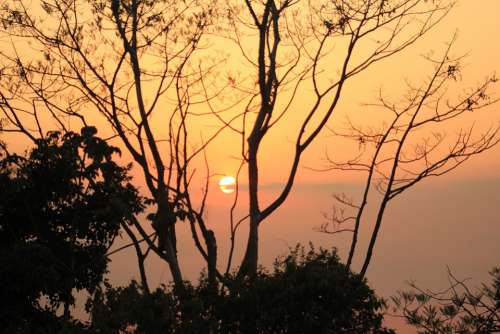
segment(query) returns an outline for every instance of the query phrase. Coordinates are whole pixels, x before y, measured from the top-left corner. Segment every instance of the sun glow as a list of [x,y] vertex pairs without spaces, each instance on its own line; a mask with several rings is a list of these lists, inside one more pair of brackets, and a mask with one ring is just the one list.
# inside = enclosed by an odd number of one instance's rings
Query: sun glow
[[226,194],[230,194],[234,192],[236,187],[236,181],[234,177],[230,176],[225,176],[221,178],[219,182],[219,187],[222,192]]

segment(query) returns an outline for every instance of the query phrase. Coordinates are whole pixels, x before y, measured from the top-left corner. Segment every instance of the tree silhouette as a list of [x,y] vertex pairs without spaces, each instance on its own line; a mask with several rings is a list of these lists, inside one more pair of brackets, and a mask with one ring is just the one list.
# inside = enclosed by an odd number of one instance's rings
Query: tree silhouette
[[[334,135],[345,138],[358,144],[360,148],[355,157],[346,161],[339,161],[327,157],[328,167],[324,170],[358,171],[366,173],[366,177],[362,197],[358,203],[344,195],[336,195],[335,198],[341,208],[335,208],[329,220],[321,226],[320,231],[332,234],[347,232],[353,233],[347,264],[350,267],[358,246],[358,238],[363,217],[369,198],[373,198],[370,193],[375,190],[381,197],[376,206],[376,217],[367,250],[360,273],[364,277],[369,266],[387,207],[390,201],[418,183],[430,177],[442,176],[454,170],[469,159],[494,147],[499,141],[499,126],[492,126],[483,132],[475,131],[473,122],[466,128],[460,128],[455,138],[444,133],[444,126],[473,112],[477,112],[499,101],[491,93],[492,87],[497,81],[495,76],[488,77],[477,87],[467,90],[460,96],[453,98],[448,97],[447,93],[460,75],[460,58],[453,58],[450,54],[454,39],[439,60],[428,58],[434,65],[434,70],[425,83],[417,87],[408,84],[410,90],[401,101],[393,102],[384,97],[381,91],[378,103],[368,105],[389,114],[385,123],[379,128],[358,126],[349,121],[346,131],[331,129]],[[354,213],[348,215],[347,211]]]
[[38,325],[44,328],[48,319],[54,318],[60,305],[64,305],[64,320],[70,320],[70,306],[74,304],[73,290],[85,290],[92,293],[103,280],[103,276],[107,271],[108,260],[106,253],[118,234],[121,225],[130,224],[131,218],[143,209],[142,199],[138,196],[137,191],[129,182],[128,168],[119,167],[111,158],[119,151],[96,136],[95,128],[82,128],[82,134],[51,132],[43,139],[38,139],[35,146],[26,157],[10,154],[2,149],[0,164],[0,260],[2,264],[0,274],[1,296],[5,301],[0,309],[0,318],[5,326],[14,332],[22,332]]
[[[249,206],[248,215],[241,218],[232,227],[231,241],[234,242],[234,235],[242,220],[249,218],[249,234],[245,255],[240,268],[240,275],[251,275],[256,272],[258,261],[258,241],[259,227],[287,198],[293,186],[302,156],[338,109],[346,83],[373,65],[404,50],[430,31],[452,8],[454,2],[396,1],[350,1],[326,2],[276,1],[271,0],[263,2],[245,1],[245,5],[234,4],[230,24],[234,31],[231,36],[255,73],[245,90],[251,92],[251,98],[244,110],[243,126],[239,129],[232,129],[242,135],[242,165],[247,164],[249,191]],[[263,206],[259,189],[259,178],[265,169],[258,158],[266,139],[275,125],[291,112],[300,113],[300,123],[296,128],[288,127],[286,132],[293,138],[293,151],[284,184],[277,196]],[[298,102],[302,91],[312,90],[312,96]],[[362,46],[367,48],[358,54],[358,49]]]
[[[107,128],[101,129],[109,138],[118,138],[142,172],[150,196],[154,202],[156,212],[150,216],[156,235],[148,234],[140,221],[135,220],[126,232],[135,240],[144,239],[149,247],[169,264],[174,280],[180,284],[183,277],[177,260],[175,223],[179,217],[186,218],[183,207],[190,201],[189,181],[190,177],[189,163],[203,148],[188,153],[188,126],[191,104],[200,102],[194,86],[202,76],[208,76],[214,66],[195,67],[189,61],[200,47],[200,38],[205,31],[211,17],[211,2],[145,1],[41,1],[30,6],[21,0],[2,6],[2,33],[16,38],[11,52],[2,52],[2,77],[1,108],[9,126],[4,128],[4,132],[17,131],[34,140],[45,137],[46,128],[56,126],[62,131],[69,131],[68,122],[85,125],[89,124],[88,119],[104,119]],[[36,46],[40,52],[29,55],[18,53],[18,45],[24,41]],[[203,216],[192,209],[189,216],[191,224],[199,224],[206,236],[210,235],[202,220],[195,221]],[[160,131],[152,125],[158,113],[163,126]],[[175,100],[160,107],[160,100],[169,98]],[[144,255],[142,250],[138,250],[139,262]],[[208,244],[210,250],[216,245]],[[158,245],[152,241],[156,237]]]
[[[147,222],[133,218],[131,225],[123,226],[136,249],[143,285],[147,286],[143,260],[151,250],[168,264],[177,287],[183,287],[183,275],[178,259],[176,231],[179,221],[186,221],[190,228],[195,245],[206,262],[212,287],[226,280],[219,269],[217,243],[214,232],[207,227],[205,211],[209,181],[210,159],[204,156],[207,146],[224,130],[241,135],[241,170],[246,167],[249,189],[249,202],[244,216],[236,218],[231,211],[231,248],[226,273],[232,268],[235,235],[242,223],[248,221],[249,231],[247,246],[239,271],[241,277],[257,275],[259,226],[285,202],[293,186],[302,157],[338,109],[346,83],[372,66],[406,49],[432,30],[454,6],[452,1],[398,0],[316,2],[283,0],[217,2],[213,1],[85,0],[28,2],[19,0],[2,5],[0,34],[9,38],[11,48],[0,50],[0,110],[7,121],[2,132],[17,132],[34,141],[45,136],[46,130],[56,128],[68,132],[76,125],[98,124],[109,140],[118,140],[141,173],[151,198],[153,234],[147,232]],[[266,169],[259,155],[268,144],[269,133],[291,113],[296,114],[300,121],[296,127],[287,129],[294,142],[284,186],[268,204],[263,204],[259,181]],[[200,160],[207,163],[207,176],[202,197],[195,196],[192,182],[196,164]],[[221,75],[221,68],[233,55],[248,63],[250,70],[240,75]],[[228,39],[238,52],[227,58],[211,51],[217,48],[210,43],[214,40],[226,43]],[[196,118],[218,123],[218,127],[197,141]],[[305,102],[299,99],[306,90],[314,93]],[[30,46],[30,53],[19,52],[26,46]],[[233,210],[241,197],[235,196]]]

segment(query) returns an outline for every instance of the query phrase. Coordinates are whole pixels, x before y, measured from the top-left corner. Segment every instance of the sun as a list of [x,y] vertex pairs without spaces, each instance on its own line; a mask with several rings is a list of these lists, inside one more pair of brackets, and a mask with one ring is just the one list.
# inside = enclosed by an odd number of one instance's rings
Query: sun
[[236,185],[236,181],[234,177],[230,176],[223,176],[219,181],[219,187],[222,192],[226,194],[230,194],[234,192],[235,190]]

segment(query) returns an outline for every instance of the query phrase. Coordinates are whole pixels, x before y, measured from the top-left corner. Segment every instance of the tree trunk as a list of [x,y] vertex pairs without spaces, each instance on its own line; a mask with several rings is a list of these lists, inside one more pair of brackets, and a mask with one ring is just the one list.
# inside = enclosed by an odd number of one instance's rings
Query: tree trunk
[[207,234],[207,238],[206,242],[207,246],[208,264],[207,262],[208,268],[208,278],[210,286],[216,291],[218,286],[217,279],[217,250],[216,239],[213,230],[208,230]]
[[173,212],[170,211],[168,200],[164,199],[158,201],[158,208],[154,223],[154,227],[158,236],[158,249],[165,254],[175,285],[179,288],[183,286],[183,281],[181,272],[177,257],[175,234],[175,226],[176,218]]
[[140,255],[140,257],[138,253],[138,259],[139,270],[141,278],[141,285],[144,290],[148,293],[150,293],[150,291],[146,273],[144,264],[145,260],[145,257],[142,255]]
[[150,291],[147,279],[147,276],[144,263],[146,258],[144,254],[143,254],[140,246],[139,241],[131,230],[128,226],[127,223],[122,223],[122,226],[131,239],[133,243],[134,247],[136,251],[136,255],[138,260],[138,264],[141,280],[141,284],[144,290],[149,293]]
[[250,221],[249,234],[247,243],[246,252],[238,273],[238,277],[248,276],[251,277],[255,276],[257,272],[258,258],[258,231],[260,220],[260,212],[258,200],[258,172],[257,155],[259,144],[259,140],[257,135],[253,134],[249,137],[248,143],[249,143],[248,165],[249,177],[249,203]]
[[250,223],[250,227],[248,240],[245,255],[243,260],[239,271],[238,276],[247,276],[251,277],[255,276],[257,272],[258,260],[258,220],[254,218],[251,218]]
[[377,217],[374,230],[372,234],[367,252],[364,263],[362,269],[360,273],[361,277],[364,278],[373,255],[373,251],[378,235],[381,225],[386,206],[389,200],[387,194],[382,201]]

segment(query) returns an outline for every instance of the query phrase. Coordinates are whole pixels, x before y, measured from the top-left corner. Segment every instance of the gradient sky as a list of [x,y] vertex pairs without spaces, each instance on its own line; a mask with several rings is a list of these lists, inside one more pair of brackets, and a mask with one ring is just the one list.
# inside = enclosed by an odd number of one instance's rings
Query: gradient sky
[[[406,287],[405,281],[414,280],[420,286],[437,290],[446,286],[447,265],[460,278],[470,277],[473,285],[488,279],[488,270],[500,263],[500,145],[468,162],[456,171],[439,178],[428,179],[390,203],[367,278],[379,295],[387,297]],[[372,102],[381,86],[391,96],[396,97],[404,92],[402,85],[405,79],[420,83],[432,69],[420,56],[434,50],[438,55],[457,30],[458,39],[453,50],[455,55],[468,54],[464,61],[462,88],[473,86],[492,73],[500,73],[500,0],[461,0],[447,18],[432,32],[403,53],[375,66],[348,84],[339,113],[333,117],[330,126],[341,125],[346,114],[354,114],[360,121],[377,122],[376,118],[362,113],[361,103]],[[324,221],[322,213],[330,211],[333,204],[332,193],[344,192],[358,198],[362,184],[361,175],[335,172],[316,172],[304,167],[323,167],[325,152],[339,156],[347,155],[349,148],[340,145],[324,131],[305,156],[293,190],[287,202],[263,224],[260,234],[261,264],[270,265],[273,259],[298,242],[305,244],[312,240],[316,246],[337,247],[341,256],[345,258],[349,239],[348,235],[330,236],[313,231]],[[271,198],[282,185],[290,162],[291,141],[296,137],[290,131],[297,120],[293,116],[283,121],[266,142],[261,154],[261,189],[263,198]],[[214,176],[208,204],[207,222],[217,235],[222,265],[227,254],[228,211],[232,203],[232,196],[220,192],[216,185],[219,176]],[[239,141],[229,134],[223,134],[208,150],[211,172],[220,175],[235,175],[238,166]],[[195,248],[187,229],[181,228],[179,232],[180,258],[182,268],[188,278],[196,279],[203,262]],[[131,278],[138,277],[135,254],[131,248],[113,257],[109,278],[113,284],[126,284]],[[500,103],[464,120],[464,127],[475,117],[479,128],[500,123]],[[154,258],[147,261],[152,286],[170,280],[167,265]],[[246,232],[243,228],[238,235],[236,258],[241,257],[246,240]],[[453,135],[463,124],[455,123],[445,131]],[[370,209],[364,223],[369,227],[374,212]],[[391,324],[399,325],[403,334],[414,332],[391,320]],[[200,124],[198,130],[210,132],[210,127]],[[361,242],[366,244],[367,232],[365,228]],[[230,64],[233,70],[238,70],[238,62]],[[23,146],[20,142],[12,143],[18,150]],[[244,180],[241,195],[245,197]]]
[[[466,163],[456,171],[443,177],[428,179],[394,201],[389,206],[368,275],[371,285],[381,295],[387,297],[408,286],[404,282],[413,280],[422,287],[438,290],[447,286],[447,265],[458,277],[469,278],[472,285],[489,279],[488,272],[492,267],[500,265],[500,153],[500,146]],[[494,42],[500,34],[500,2],[496,0],[469,1],[463,0],[434,32],[405,52],[375,67],[348,85],[343,110],[357,109],[361,103],[371,101],[381,86],[396,97],[405,78],[419,82],[431,68],[419,56],[433,50],[439,53],[456,30],[459,37],[454,49],[456,55],[469,53],[464,62],[462,87],[476,84],[488,74],[500,71],[500,43]],[[285,205],[266,221],[261,229],[260,244],[261,263],[270,265],[275,256],[283,253],[298,242],[306,244],[310,241],[325,247],[338,247],[340,254],[345,258],[349,236],[329,236],[314,231],[323,221],[322,213],[329,211],[333,203],[332,192],[344,192],[358,197],[362,181],[357,174],[345,175],[337,172],[319,173],[302,168],[293,191]],[[285,123],[284,128],[277,130],[275,142],[269,145],[262,154],[265,166],[261,170],[262,189],[264,196],[273,194],[283,184],[288,158],[286,143],[294,139],[287,135],[289,124]],[[214,180],[208,211],[208,222],[216,232],[223,261],[225,255],[223,239],[227,240],[228,212],[233,197],[219,193]],[[216,173],[234,175],[238,166],[237,153],[238,144],[223,137],[209,152],[212,170]],[[322,167],[325,150],[336,153],[343,148],[336,146],[325,132],[311,148],[304,160],[303,166]],[[116,258],[111,267],[111,279],[117,283],[126,283],[135,269],[135,259],[131,251]],[[190,245],[181,250],[181,262],[189,277],[196,278],[202,261],[192,246],[189,235],[181,232],[181,239]],[[153,260],[148,263],[152,271],[151,280],[159,282],[169,278],[166,265]],[[500,105],[484,111],[479,120],[479,124],[497,124],[500,120]],[[239,233],[237,255],[241,256],[246,239],[246,231]],[[415,332],[394,319],[388,319],[389,323],[398,327],[403,334]],[[455,128],[445,129],[449,133],[454,134],[461,124],[454,124]],[[333,122],[343,122],[342,117],[338,116]],[[370,223],[370,214],[365,223]]]

